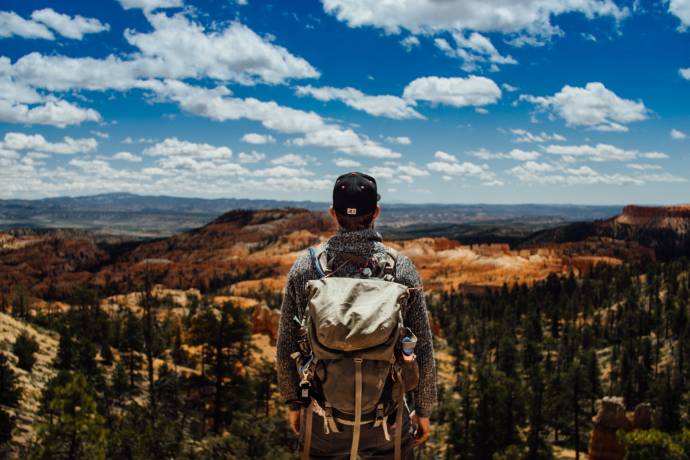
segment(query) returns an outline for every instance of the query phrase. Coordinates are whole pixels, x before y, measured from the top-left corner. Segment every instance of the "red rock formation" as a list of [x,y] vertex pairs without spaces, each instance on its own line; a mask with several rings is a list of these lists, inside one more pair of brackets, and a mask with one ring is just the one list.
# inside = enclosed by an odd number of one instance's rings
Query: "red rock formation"
[[625,453],[624,447],[620,442],[617,435],[619,430],[629,431],[631,427],[631,423],[626,416],[625,409],[623,405],[622,398],[604,398],[601,403],[598,413],[593,419],[593,430],[590,438],[589,451],[589,460],[623,460]]
[[678,235],[684,235],[690,232],[690,205],[685,205],[658,207],[648,207],[629,205],[624,208],[622,214],[613,219],[614,223],[651,228],[674,230]]

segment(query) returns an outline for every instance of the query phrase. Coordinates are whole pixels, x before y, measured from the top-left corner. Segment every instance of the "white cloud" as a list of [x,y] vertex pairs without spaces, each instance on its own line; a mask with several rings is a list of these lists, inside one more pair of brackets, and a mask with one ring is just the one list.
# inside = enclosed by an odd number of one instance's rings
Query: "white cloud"
[[60,154],[67,154],[88,153],[93,151],[98,147],[98,142],[93,138],[82,138],[76,139],[69,137],[64,137],[62,142],[48,142],[42,134],[27,134],[15,132],[7,132],[0,144],[0,148],[15,151],[29,150],[41,152]]
[[113,159],[131,162],[141,162],[142,158],[129,152],[123,151],[117,153],[113,155]]
[[266,134],[248,133],[242,136],[241,141],[251,144],[258,145],[273,143],[276,142],[272,135]]
[[9,11],[0,11],[0,37],[7,37],[16,36],[31,39],[41,39],[54,40],[54,35],[50,30],[42,24],[38,23],[34,21],[25,19],[13,12]]
[[454,155],[447,153],[443,151],[436,151],[433,157],[443,162],[445,162],[454,163],[458,161],[456,157]]
[[535,160],[540,157],[540,153],[535,151],[526,151],[519,149],[513,149],[509,152],[505,153],[493,153],[485,149],[480,149],[469,153],[472,155],[483,160],[509,159],[511,160],[524,161]]
[[101,117],[99,113],[92,109],[85,109],[63,100],[50,100],[44,103],[33,106],[12,101],[4,100],[0,95],[0,121],[12,123],[50,125],[62,128],[69,125],[77,125],[87,121],[100,121]]
[[477,70],[481,64],[488,63],[494,66],[508,64],[517,64],[516,60],[510,56],[505,56],[501,55],[490,40],[482,34],[475,32],[465,35],[465,32],[455,32],[451,34],[455,43],[454,47],[449,44],[444,38],[436,38],[434,42],[437,47],[450,57],[461,59],[463,62],[461,68],[467,72],[473,72]]
[[633,164],[628,164],[627,167],[636,170],[644,171],[653,170],[657,171],[659,170],[663,170],[663,167],[659,165],[653,164],[647,164],[631,163]]
[[404,136],[390,137],[390,136],[385,138],[389,143],[397,144],[402,145],[409,145],[411,144],[411,140],[408,136]]
[[521,129],[510,129],[511,133],[516,136],[513,140],[513,142],[522,143],[541,143],[557,141],[560,142],[566,141],[565,137],[559,134],[555,133],[549,134],[544,132],[540,133],[533,133],[527,130]]
[[608,144],[600,144],[594,145],[549,145],[543,148],[545,152],[551,154],[573,157],[584,157],[590,160],[599,162],[606,161],[630,161],[639,158],[667,158],[666,154],[659,152],[641,152],[637,150],[627,150]]
[[[470,178],[476,178],[480,180],[482,184],[491,186],[496,185],[504,185],[501,181],[497,179],[495,175],[487,164],[477,164],[470,162],[458,162],[451,154],[448,161],[437,161],[427,164],[427,168],[432,171],[440,173],[446,176],[456,176]],[[448,154],[440,151],[435,154],[436,158],[445,159]]]
[[209,89],[192,86],[179,81],[168,81],[156,84],[151,87],[160,97],[177,102],[183,110],[218,121],[247,119],[259,122],[266,128],[284,133],[303,134],[303,137],[292,139],[287,143],[291,145],[328,148],[348,154],[382,158],[399,158],[400,154],[356,133],[351,129],[344,129],[337,125],[328,123],[316,113],[303,111],[279,105],[272,101],[266,102],[251,98],[244,99],[228,97],[230,91],[223,87]]
[[133,139],[132,137],[128,136],[121,141],[124,144],[152,144],[158,142],[158,139],[152,138],[143,138]]
[[300,96],[310,96],[322,101],[340,100],[347,105],[353,108],[367,113],[373,116],[380,116],[395,119],[423,119],[424,117],[412,108],[415,104],[413,100],[408,100],[392,95],[367,95],[356,89],[351,87],[341,88],[328,87],[298,86],[295,93]]
[[433,77],[421,77],[408,84],[404,91],[404,98],[412,100],[420,100],[459,107],[472,106],[482,106],[495,103],[501,98],[501,91],[494,81],[484,77],[470,76],[466,78],[455,77],[451,78]]
[[588,166],[583,166],[575,168],[566,166],[546,163],[540,163],[531,161],[512,168],[508,172],[522,182],[543,185],[594,185],[598,184],[609,185],[640,185],[650,182],[686,182],[686,179],[669,174],[647,173],[641,173],[634,175],[629,175],[617,173],[609,174],[599,172]]
[[514,86],[507,83],[503,83],[501,86],[505,91],[510,92],[514,92],[519,90],[519,88]]
[[679,73],[683,79],[690,80],[690,68],[681,68],[680,70],[679,68]]
[[305,60],[293,55],[286,49],[270,42],[239,22],[233,22],[223,30],[207,32],[201,25],[192,22],[182,13],[169,17],[163,13],[146,15],[154,30],[149,33],[125,32],[125,39],[142,53],[140,69],[152,76],[164,76],[168,78],[198,78],[206,76],[215,79],[250,84],[257,82],[276,84],[292,78],[316,78],[320,74]]
[[0,77],[9,78],[31,87],[56,91],[79,90],[102,90],[113,89],[122,91],[134,88],[149,89],[151,84],[145,79],[156,78],[185,79],[190,78],[209,78],[246,84],[264,83],[277,84],[293,78],[314,78],[320,75],[309,63],[254,33],[251,29],[238,22],[231,23],[223,30],[209,32],[180,13],[170,17],[162,13],[146,15],[154,30],[145,34],[127,29],[125,36],[127,42],[138,50],[127,59],[111,55],[101,59],[86,57],[45,56],[35,52],[23,56],[12,65],[7,60],[0,65]]
[[690,0],[666,0],[668,7],[669,12],[674,15],[680,20],[681,24],[679,27],[679,30],[684,31],[690,26]]
[[152,11],[157,9],[174,8],[181,7],[184,5],[182,0],[119,0],[121,6],[125,9],[141,9],[145,11]]
[[50,8],[43,9],[34,11],[31,16],[34,21],[42,23],[54,30],[63,36],[72,39],[81,40],[85,34],[99,33],[110,29],[109,25],[101,23],[98,19],[92,18],[85,18],[79,15],[72,17],[68,15],[59,13]]
[[687,138],[687,134],[685,132],[675,129],[671,129],[670,134],[671,138],[675,140],[682,140]]
[[253,170],[251,174],[256,177],[270,177],[289,178],[293,178],[305,176],[310,176],[314,174],[301,168],[294,168],[281,165],[278,166],[257,170]]
[[346,158],[338,158],[333,160],[336,166],[343,168],[353,168],[360,167],[361,163],[352,159]]
[[295,154],[286,154],[271,160],[272,164],[287,166],[298,167],[303,167],[308,165],[313,158]]
[[548,37],[558,33],[559,29],[551,23],[551,17],[572,12],[582,13],[588,18],[604,16],[621,19],[627,15],[628,9],[620,8],[611,0],[519,0],[507,2],[506,0],[409,0],[390,2],[351,0],[322,0],[325,11],[351,27],[371,26],[381,28],[390,33],[399,33],[402,28],[415,33],[432,33],[451,30],[474,30],[482,32],[521,33]]
[[534,104],[541,109],[547,111],[552,111],[565,120],[568,126],[582,126],[601,131],[628,131],[627,124],[648,119],[648,110],[642,101],[635,101],[621,98],[598,82],[590,82],[583,88],[566,85],[557,93],[549,97],[540,97],[528,95],[523,95],[519,98]]
[[266,155],[260,152],[253,151],[248,153],[246,152],[240,152],[238,156],[238,161],[243,164],[248,163],[255,163],[259,162],[264,159],[265,159]]
[[420,40],[415,36],[414,35],[410,35],[400,41],[401,45],[409,52],[410,51],[414,48],[420,46]]
[[174,137],[165,139],[165,140],[143,150],[144,155],[171,157],[185,157],[203,159],[229,159],[232,155],[232,150],[224,146],[219,147],[204,143],[195,143],[187,141],[182,141]]

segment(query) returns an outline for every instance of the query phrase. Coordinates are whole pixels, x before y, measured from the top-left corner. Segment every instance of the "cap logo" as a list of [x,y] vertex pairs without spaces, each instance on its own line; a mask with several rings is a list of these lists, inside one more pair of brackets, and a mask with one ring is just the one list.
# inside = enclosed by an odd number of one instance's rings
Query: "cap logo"
[[347,211],[346,211],[348,215],[356,215],[357,213],[357,209],[355,208],[347,208]]

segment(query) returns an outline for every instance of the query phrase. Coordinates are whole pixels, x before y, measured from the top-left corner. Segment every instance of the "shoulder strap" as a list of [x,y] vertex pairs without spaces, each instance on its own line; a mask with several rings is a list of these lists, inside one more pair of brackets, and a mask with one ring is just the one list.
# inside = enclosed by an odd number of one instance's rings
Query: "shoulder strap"
[[319,277],[323,278],[329,270],[325,250],[326,244],[321,242],[316,248],[312,247],[309,248],[308,251],[314,263],[315,268]]

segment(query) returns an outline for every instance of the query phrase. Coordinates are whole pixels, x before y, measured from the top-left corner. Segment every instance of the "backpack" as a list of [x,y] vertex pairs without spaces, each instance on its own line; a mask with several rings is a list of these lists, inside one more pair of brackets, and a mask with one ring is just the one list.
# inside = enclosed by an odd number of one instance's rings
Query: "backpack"
[[[324,418],[324,432],[340,432],[340,424],[352,426],[353,435],[350,459],[356,460],[361,425],[370,423],[383,429],[385,437],[389,439],[387,417],[396,408],[395,458],[399,460],[404,394],[418,379],[417,363],[408,358],[404,364],[400,356],[401,342],[407,350],[416,344],[416,338],[403,324],[402,308],[408,296],[408,287],[394,281],[397,253],[391,249],[367,259],[360,256],[346,257],[346,263],[353,264],[359,269],[353,277],[337,277],[338,269],[333,270],[323,245],[317,249],[310,248],[310,253],[320,278],[306,282],[308,303],[301,321],[300,356],[296,357],[301,380],[302,397],[308,402],[307,427],[303,458],[308,458],[312,409]],[[408,372],[411,364],[417,371]],[[406,388],[405,376],[409,381]]]

